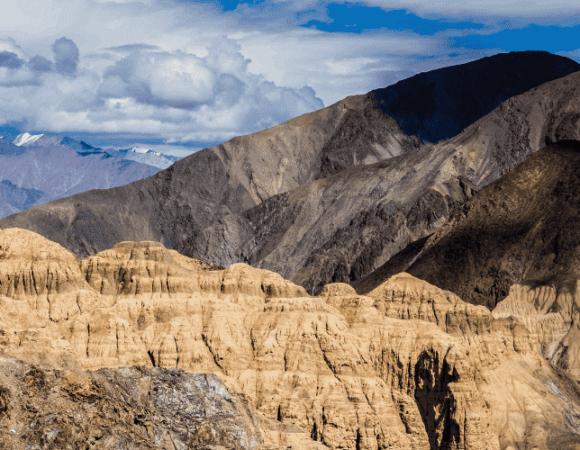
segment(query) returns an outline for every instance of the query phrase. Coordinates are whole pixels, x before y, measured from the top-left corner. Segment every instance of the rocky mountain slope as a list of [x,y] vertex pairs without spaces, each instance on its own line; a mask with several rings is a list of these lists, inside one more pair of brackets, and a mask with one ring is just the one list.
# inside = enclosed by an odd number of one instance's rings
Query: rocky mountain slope
[[[511,285],[526,280],[531,283],[549,283],[570,290],[580,275],[577,271],[578,252],[580,238],[575,231],[580,211],[580,141],[561,141],[544,148],[531,156],[513,171],[483,189],[468,202],[459,213],[428,240],[423,251],[409,269],[416,276],[455,292],[470,303],[484,305],[492,309],[507,296]],[[566,313],[568,320],[572,314]]]
[[[63,248],[27,230],[12,229],[0,231],[0,348],[0,418],[4,431],[0,438],[14,445],[48,445],[65,440],[99,448],[116,443],[121,435],[133,448],[187,448],[194,437],[215,438],[210,448],[324,449],[497,449],[534,448],[571,450],[580,444],[580,388],[565,375],[554,368],[538,354],[536,336],[514,318],[494,318],[486,308],[467,304],[454,295],[404,273],[392,278],[365,296],[358,295],[349,285],[337,283],[325,286],[319,297],[308,296],[304,289],[271,272],[236,263],[223,271],[186,257],[153,242],[125,242],[82,261]],[[148,369],[121,369],[128,366],[156,366]],[[243,435],[235,447],[231,441]]]
[[414,150],[418,141],[401,133],[393,119],[385,116],[373,109],[371,103],[362,97],[351,97],[322,110],[293,119],[288,122],[252,135],[235,138],[216,147],[200,151],[177,162],[169,168],[148,179],[138,181],[123,187],[99,191],[86,192],[70,198],[32,208],[1,223],[0,227],[21,226],[43,234],[79,254],[85,256],[110,247],[123,240],[156,240],[178,251],[191,246],[204,229],[228,214],[242,212],[272,196],[292,189],[304,183],[357,164],[367,164]]
[[[434,232],[478,189],[502,176],[549,141],[576,137],[575,119],[580,107],[577,101],[579,72],[551,82],[508,100],[453,138],[437,145],[422,144],[402,133],[393,119],[382,114],[369,96],[351,97],[329,107],[259,133],[234,139],[214,148],[204,150],[182,160],[151,178],[112,190],[89,192],[38,207],[0,221],[0,228],[19,227],[32,230],[61,244],[81,256],[91,255],[124,240],[153,240],[186,254],[220,266],[245,261],[254,266],[275,271],[316,293],[331,281],[352,282],[375,270],[409,244]],[[549,55],[532,53],[500,55],[485,61],[486,66],[497,60],[500,68],[506,65],[504,58],[550,60]],[[471,65],[454,70],[466,70],[468,80]],[[513,89],[519,88],[516,75]]]
[[382,112],[396,119],[398,124],[406,134],[418,136],[422,139],[433,143],[453,137],[470,125],[493,110],[506,100],[546,83],[580,70],[580,64],[567,58],[540,51],[528,51],[499,54],[461,65],[447,67],[416,75],[384,88],[372,91],[369,95]]
[[285,194],[274,196],[242,214],[227,216],[205,230],[185,251],[213,263],[246,261],[257,267],[273,270],[316,293],[326,284],[333,281],[352,282],[375,270],[409,244],[426,237],[439,228],[474,192],[507,173],[548,142],[580,138],[578,119],[580,115],[580,73],[575,73],[511,99],[452,139],[435,146],[425,146],[415,151],[368,166],[355,167],[328,178],[307,184]]

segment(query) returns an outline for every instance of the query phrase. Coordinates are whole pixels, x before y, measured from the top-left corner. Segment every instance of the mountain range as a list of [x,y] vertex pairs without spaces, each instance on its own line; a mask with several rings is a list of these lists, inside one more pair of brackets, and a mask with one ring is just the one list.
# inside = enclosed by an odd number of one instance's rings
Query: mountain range
[[[352,282],[374,271],[407,245],[434,232],[477,190],[502,176],[549,141],[575,138],[574,117],[578,113],[577,92],[578,73],[567,74],[580,66],[570,60],[543,52],[525,52],[500,55],[483,60],[488,70],[496,60],[499,73],[505,68],[507,75],[495,84],[490,83],[496,108],[447,141],[434,144],[404,133],[397,123],[405,120],[385,115],[376,103],[376,92],[348,98],[326,108],[254,134],[235,138],[221,145],[195,153],[150,178],[108,191],[89,192],[31,209],[1,221],[0,228],[19,227],[39,233],[81,256],[88,256],[125,240],[154,240],[187,255],[221,266],[242,262],[277,272],[316,293],[332,281]],[[431,100],[446,109],[455,100],[454,114],[462,117],[471,112],[462,101],[464,87],[471,96],[473,82],[458,83],[454,95],[444,99],[437,93],[450,87],[439,71],[434,71]],[[481,60],[448,70],[466,80],[481,79]],[[511,74],[520,65],[527,66],[545,67],[526,77]],[[520,92],[534,82],[541,85],[502,102],[497,92]],[[409,92],[416,92],[416,83],[407,82]],[[554,81],[542,84],[550,73]],[[420,81],[430,74],[417,75]]]
[[46,135],[32,135],[24,133],[12,140],[0,139],[0,218],[23,211],[33,206],[93,189],[105,189],[122,185],[148,177],[169,166],[180,158],[164,155],[147,149],[107,150],[96,148],[84,142],[65,137]]

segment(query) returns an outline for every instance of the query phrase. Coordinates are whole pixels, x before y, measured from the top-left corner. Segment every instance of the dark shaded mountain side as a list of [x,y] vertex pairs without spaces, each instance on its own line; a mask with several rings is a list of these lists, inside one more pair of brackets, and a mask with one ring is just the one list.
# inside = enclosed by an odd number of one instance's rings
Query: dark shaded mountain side
[[511,284],[524,281],[552,285],[574,292],[580,275],[580,141],[564,141],[546,148],[531,157],[514,171],[481,191],[465,208],[428,243],[423,253],[411,267],[410,273],[456,293],[470,303],[486,305],[491,309],[508,294]]
[[[580,173],[580,141],[563,141],[549,146],[534,154],[513,171],[483,189],[467,202],[460,212],[427,241],[416,260],[406,269],[415,276],[455,293],[470,303],[484,305],[492,309],[509,294],[511,286],[516,283],[534,285],[552,285],[558,291],[576,292],[576,282],[580,279]],[[389,263],[357,286],[359,292],[366,292],[384,278]],[[556,304],[552,311],[559,311]]]
[[[155,240],[181,252],[191,247],[201,231],[222,217],[249,209],[273,195],[285,192],[320,176],[356,165],[372,163],[393,155],[399,155],[416,149],[417,139],[404,136],[392,119],[370,110],[372,104],[360,96],[349,98],[323,110],[301,116],[276,127],[252,135],[238,137],[216,147],[205,149],[179,161],[150,178],[111,190],[95,190],[25,211],[23,215],[12,216],[0,222],[0,228],[16,226],[32,230],[57,242],[79,255],[86,256],[110,247],[124,240]],[[357,134],[360,128],[369,129],[362,140]]]
[[400,155],[419,146],[419,141],[400,133],[392,133],[399,128],[393,119],[383,114],[372,106],[367,102],[363,110],[347,109],[344,113],[334,133],[323,146],[320,157],[320,167],[312,179],[322,179],[353,166],[371,164]]
[[405,133],[409,135],[415,135],[426,141],[434,143],[454,136],[479,119],[489,113],[507,99],[549,82],[580,70],[580,64],[570,59],[545,52],[534,51],[499,54],[464,64],[448,67],[419,74],[385,88],[374,90],[368,95],[382,112],[394,118]]

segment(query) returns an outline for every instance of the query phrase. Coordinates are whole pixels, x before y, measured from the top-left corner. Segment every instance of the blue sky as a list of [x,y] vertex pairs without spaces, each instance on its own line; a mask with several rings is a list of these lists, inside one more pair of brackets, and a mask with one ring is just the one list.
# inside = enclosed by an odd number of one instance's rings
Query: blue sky
[[542,49],[580,61],[580,4],[567,0],[524,2],[517,0],[485,1],[364,0],[359,2],[312,0],[231,1],[147,0],[10,0],[4,2],[0,25],[0,132],[8,135],[15,130],[68,135],[99,146],[125,147],[136,144],[183,154],[280,123],[295,116],[327,106],[347,96],[361,94],[427,70],[462,63],[501,52]]

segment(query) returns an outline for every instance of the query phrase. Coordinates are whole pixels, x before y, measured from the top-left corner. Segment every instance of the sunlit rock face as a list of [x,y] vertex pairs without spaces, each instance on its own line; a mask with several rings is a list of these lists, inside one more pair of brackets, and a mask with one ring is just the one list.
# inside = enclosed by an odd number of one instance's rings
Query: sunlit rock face
[[101,369],[92,373],[69,367],[65,369],[36,365],[24,360],[4,356],[0,361],[0,422],[7,431],[0,436],[0,447],[8,449],[52,448],[82,448],[105,449],[124,448],[143,449],[166,448],[193,448],[197,449],[232,448],[247,450],[263,448],[263,440],[256,420],[246,402],[229,390],[217,376],[154,368]]
[[[176,446],[192,441],[194,435],[163,428],[199,430],[197,437],[214,436],[208,445],[226,445],[243,432],[247,438],[238,448],[424,449],[444,448],[457,449],[560,448],[580,442],[573,429],[576,414],[580,414],[580,396],[573,383],[538,354],[538,334],[513,318],[496,318],[484,308],[464,303],[459,297],[404,273],[387,280],[367,295],[358,295],[350,286],[339,283],[327,285],[317,297],[309,296],[304,289],[271,272],[236,263],[224,270],[177,254],[154,242],[126,242],[81,261],[63,248],[29,231],[13,229],[0,232],[0,242],[12,244],[1,260],[0,280],[22,279],[27,267],[44,254],[61,280],[52,287],[56,300],[82,291],[92,301],[67,315],[52,316],[31,290],[0,300],[0,344],[4,353],[0,362],[0,384],[9,391],[11,414],[0,413],[0,422],[30,439],[53,424],[33,419],[19,385],[24,382],[8,368],[20,363],[23,375],[36,366],[45,375],[48,395],[29,403],[40,411],[54,401],[57,416],[66,408],[76,411],[64,429],[77,439],[95,439],[111,419],[132,438],[154,439],[158,446],[172,437]],[[203,385],[199,374],[211,374],[214,387],[209,400],[215,406],[193,419],[186,414],[196,398],[189,401],[178,393]],[[164,397],[175,408],[161,423],[155,418],[164,407],[154,398],[169,389],[180,403]],[[108,416],[96,415],[93,405],[112,405]],[[115,443],[111,433],[103,432],[103,445]],[[156,406],[145,414],[138,408],[153,402]],[[79,429],[80,417],[95,425]],[[125,367],[146,367],[150,369],[121,369]],[[81,398],[73,407],[69,400]]]

